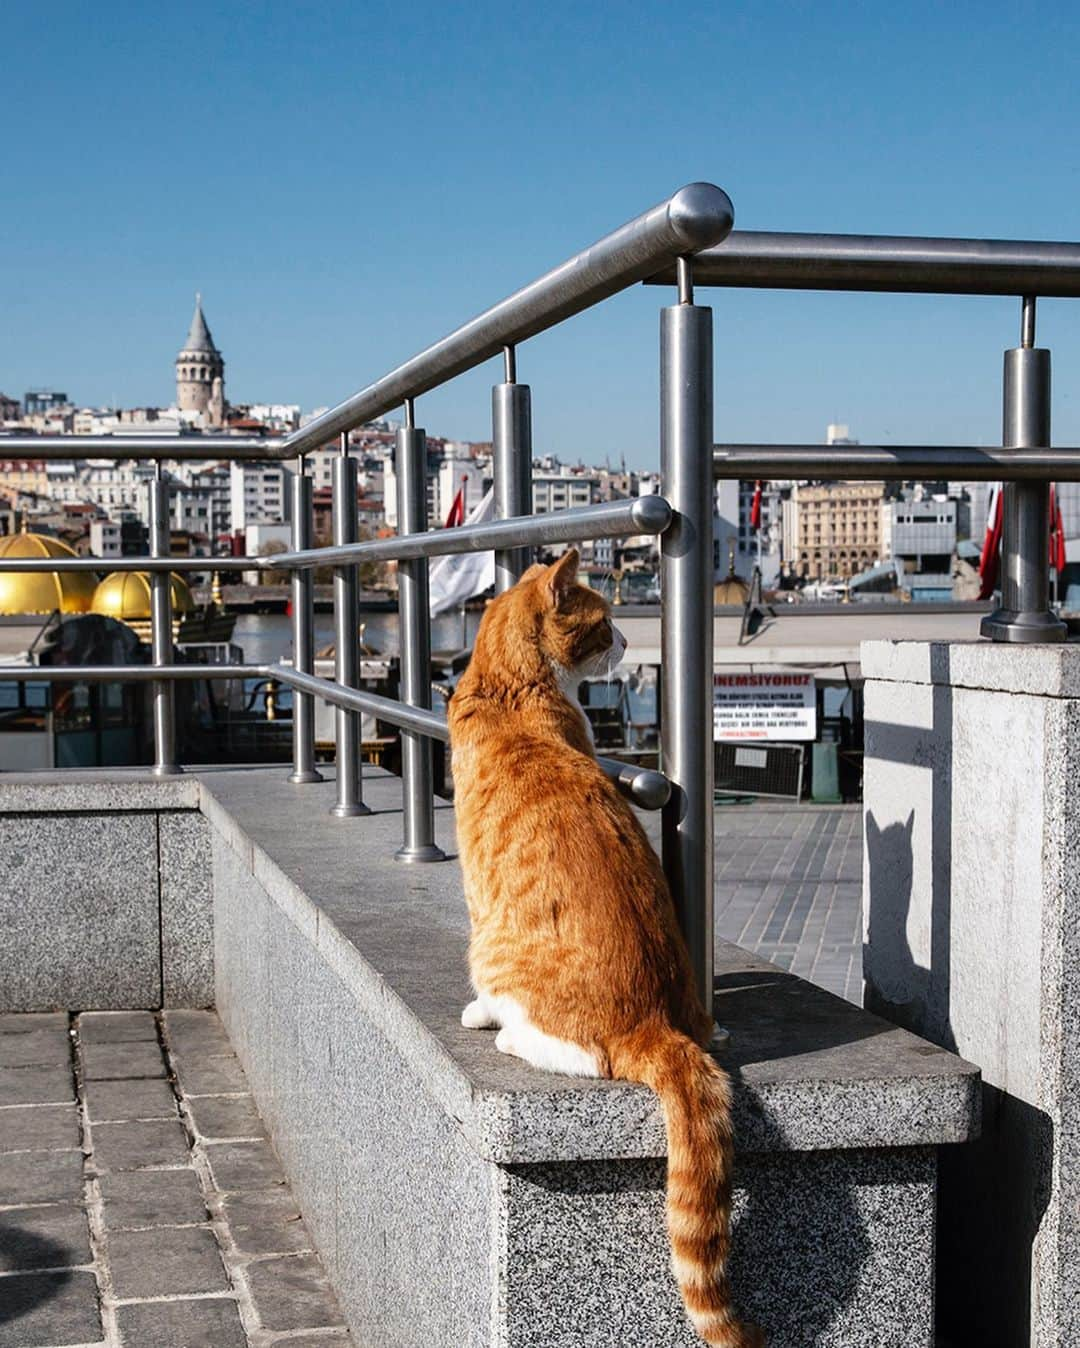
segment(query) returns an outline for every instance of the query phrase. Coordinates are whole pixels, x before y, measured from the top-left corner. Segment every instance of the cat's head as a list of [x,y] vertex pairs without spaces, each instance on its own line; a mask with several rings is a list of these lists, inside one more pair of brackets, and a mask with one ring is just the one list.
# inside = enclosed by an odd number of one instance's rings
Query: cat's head
[[477,649],[496,663],[513,664],[522,672],[540,662],[549,667],[562,687],[574,686],[585,678],[605,677],[618,666],[626,649],[626,640],[610,620],[610,606],[602,596],[578,583],[579,554],[572,548],[551,565],[538,564],[530,567],[512,589],[491,603],[478,637]]

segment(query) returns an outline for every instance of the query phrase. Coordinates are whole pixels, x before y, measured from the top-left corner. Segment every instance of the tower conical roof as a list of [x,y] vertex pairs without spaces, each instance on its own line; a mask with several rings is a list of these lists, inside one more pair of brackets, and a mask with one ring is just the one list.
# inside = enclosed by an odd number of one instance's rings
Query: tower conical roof
[[196,304],[187,339],[182,349],[186,352],[204,352],[214,354],[218,353],[201,308],[201,295],[196,295]]

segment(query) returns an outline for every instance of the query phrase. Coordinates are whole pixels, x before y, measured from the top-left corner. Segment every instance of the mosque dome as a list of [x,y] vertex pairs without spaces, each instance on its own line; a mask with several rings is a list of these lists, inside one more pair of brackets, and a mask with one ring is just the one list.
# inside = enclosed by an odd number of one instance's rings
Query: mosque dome
[[[24,572],[0,571],[0,614],[48,614],[58,610],[64,613],[83,613],[91,609],[96,583],[94,575],[91,571],[66,571],[59,569],[51,572]],[[0,537],[0,558],[75,558],[75,552],[59,539],[34,533],[23,532]]]
[[[149,620],[151,613],[151,590],[149,573],[136,571],[128,572],[117,571],[110,574],[97,585],[91,606],[94,612],[131,624]],[[193,611],[195,607],[189,585],[178,573],[174,572],[169,574],[173,614],[178,615]]]

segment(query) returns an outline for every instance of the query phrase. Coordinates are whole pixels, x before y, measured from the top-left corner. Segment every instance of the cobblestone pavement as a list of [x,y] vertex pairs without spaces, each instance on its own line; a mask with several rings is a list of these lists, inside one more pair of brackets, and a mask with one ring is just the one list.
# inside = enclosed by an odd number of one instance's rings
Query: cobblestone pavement
[[0,1348],[293,1348],[342,1348],[352,1341],[248,1091],[242,1071],[217,1017],[211,1012],[179,1011],[156,1017],[148,1012],[0,1015]]
[[856,1003],[861,1003],[861,913],[862,823],[860,806],[794,806],[758,803],[751,806],[724,806],[716,808],[716,934],[755,952],[798,975]]

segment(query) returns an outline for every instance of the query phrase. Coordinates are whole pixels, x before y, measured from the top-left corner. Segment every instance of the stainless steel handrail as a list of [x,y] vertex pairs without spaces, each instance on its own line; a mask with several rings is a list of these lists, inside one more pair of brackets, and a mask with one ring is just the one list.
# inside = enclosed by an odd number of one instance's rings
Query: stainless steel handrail
[[418,534],[245,558],[174,557],[64,558],[59,565],[55,558],[3,557],[0,569],[21,572],[90,571],[213,571],[226,562],[229,570],[280,571],[372,561],[411,560],[490,550],[638,534],[661,534],[671,521],[671,509],[665,498],[656,495],[567,509],[539,516],[528,516]]
[[[123,665],[0,665],[0,681],[29,682],[146,683],[161,679],[182,680],[252,678],[272,679],[300,692],[316,696],[332,705],[355,712],[370,714],[398,727],[440,742],[449,742],[449,729],[445,718],[434,711],[417,708],[377,694],[340,685],[335,681],[299,671],[288,665],[274,662],[262,664],[224,665],[217,664]],[[619,789],[641,809],[660,810],[670,798],[671,786],[664,774],[598,755],[598,763]]]
[[[773,232],[733,230],[722,243],[699,252],[694,259],[694,282],[701,286],[843,290],[873,292],[1066,297],[1080,297],[1080,244],[1071,242],[1007,241],[977,239]],[[648,284],[673,285],[677,279],[674,263],[646,279]]]
[[960,481],[1080,481],[1080,448],[1028,448],[921,446],[835,446],[784,444],[728,444],[714,446],[713,473],[715,478],[758,479],[876,480],[939,479],[946,475]]

